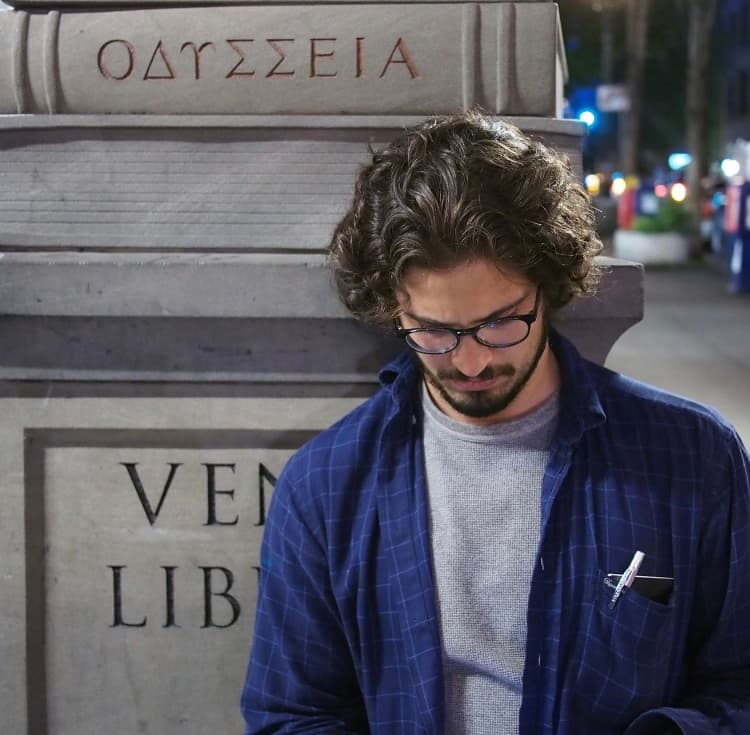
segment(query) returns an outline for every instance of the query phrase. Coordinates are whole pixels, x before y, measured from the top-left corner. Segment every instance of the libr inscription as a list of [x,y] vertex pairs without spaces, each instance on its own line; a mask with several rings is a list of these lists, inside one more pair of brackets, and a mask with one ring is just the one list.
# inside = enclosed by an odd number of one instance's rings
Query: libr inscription
[[[300,417],[299,405],[284,399],[240,399],[213,399],[209,410],[162,400],[144,406],[143,426],[124,428],[44,428],[27,430],[24,445],[26,524],[27,645],[24,659],[30,681],[47,683],[34,689],[28,732],[61,735],[93,735],[104,732],[196,735],[209,732],[239,732],[242,726],[237,706],[238,683],[242,681],[252,636],[259,578],[260,543],[279,476],[293,452],[320,429],[286,429],[285,417]],[[219,419],[229,412],[241,413],[257,425],[282,428],[243,429],[194,427],[198,416]],[[148,427],[155,413],[171,412],[171,428]],[[332,411],[319,420],[328,425],[336,414]]]
[[[185,570],[183,565],[176,564],[158,566],[163,573],[163,628],[182,627],[177,620],[175,589],[176,581],[196,587],[196,571],[200,576],[203,617],[201,628],[229,628],[236,624],[242,614],[242,604],[234,591],[235,575],[231,568],[220,565],[196,565],[193,569]],[[235,499],[236,488],[221,485],[222,480],[229,485],[238,468],[236,463],[207,463],[200,463],[205,470],[205,521],[202,525],[207,527],[236,526],[241,520],[238,512],[230,512],[229,507]],[[165,482],[157,493],[147,491],[138,468],[139,462],[119,462],[124,470],[150,528],[157,528],[159,518],[178,473],[185,463],[179,462],[168,462]],[[153,623],[149,615],[140,613],[136,618],[125,613],[127,593],[126,579],[128,564],[106,564],[111,571],[113,620],[110,627],[143,628]],[[264,527],[268,501],[278,478],[260,461],[257,473],[256,501],[252,526],[256,528]],[[153,591],[159,589],[159,581],[151,577],[148,587],[152,590],[151,599],[155,597]],[[259,576],[259,565],[251,565]],[[219,506],[220,501],[223,505],[221,512]]]

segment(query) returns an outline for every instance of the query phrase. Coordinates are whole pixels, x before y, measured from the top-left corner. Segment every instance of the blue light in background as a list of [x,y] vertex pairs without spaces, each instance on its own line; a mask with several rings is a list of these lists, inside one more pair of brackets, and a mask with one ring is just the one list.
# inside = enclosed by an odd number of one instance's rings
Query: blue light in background
[[580,112],[578,116],[579,120],[584,123],[590,128],[594,126],[596,122],[597,118],[596,114],[590,109],[585,109]]
[[669,155],[668,160],[669,168],[674,171],[680,170],[686,167],[690,164],[692,159],[689,153],[682,152],[676,152]]

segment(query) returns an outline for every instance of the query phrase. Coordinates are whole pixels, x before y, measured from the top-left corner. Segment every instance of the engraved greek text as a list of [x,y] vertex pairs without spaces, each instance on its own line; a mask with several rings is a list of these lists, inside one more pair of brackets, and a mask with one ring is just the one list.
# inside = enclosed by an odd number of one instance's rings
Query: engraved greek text
[[365,37],[356,37],[356,78],[362,78],[364,75],[364,45]]
[[[107,79],[117,81],[121,81],[127,78],[132,74],[135,63],[135,50],[132,44],[125,40],[121,39],[114,39],[107,42],[100,47],[97,56],[97,63],[100,73]],[[109,63],[105,64],[105,53],[110,47],[114,47],[114,44],[121,44],[124,48],[127,58],[126,66],[124,72],[119,74],[111,71]]]
[[245,63],[246,59],[245,52],[239,45],[245,43],[250,44],[254,42],[254,39],[226,39],[226,43],[232,48],[239,57],[239,60],[231,70],[226,74],[225,78],[240,77],[255,77],[255,69],[240,71],[240,67]]
[[337,38],[310,38],[310,78],[331,77],[337,77],[336,71],[326,73],[318,71],[318,59],[323,59],[327,58],[333,61],[335,56],[335,49],[326,51],[319,50],[318,43],[335,43]]
[[283,42],[294,43],[295,39],[283,38],[277,38],[275,39],[266,39],[266,41],[276,52],[280,57],[280,59],[266,75],[266,78],[279,77],[285,77],[290,78],[295,76],[295,70],[290,70],[275,72],[287,59],[285,51],[278,45]]
[[416,59],[403,36],[394,42],[373,41],[362,35],[347,39],[331,36],[296,38],[290,36],[283,38],[231,38],[208,40],[167,41],[163,39],[144,47],[122,38],[108,40],[99,47],[96,60],[98,72],[107,81],[194,81],[211,85],[226,79],[258,80],[301,79],[356,79],[412,81],[422,78]]
[[198,46],[193,42],[186,42],[181,45],[180,52],[182,53],[187,48],[191,48],[194,55],[195,80],[201,80],[200,63],[200,54],[208,47],[214,47],[213,42],[206,42]]
[[[174,70],[166,53],[163,48],[163,42],[160,40],[155,48],[150,60],[143,78],[145,80],[154,80],[175,79],[175,75]],[[161,73],[152,73],[152,68],[158,56],[163,66]]]
[[[391,65],[398,64],[405,64],[412,79],[417,79],[421,78],[412,58],[402,38],[399,38],[394,47],[382,71],[378,78],[383,78]],[[395,57],[398,51],[400,58]]]

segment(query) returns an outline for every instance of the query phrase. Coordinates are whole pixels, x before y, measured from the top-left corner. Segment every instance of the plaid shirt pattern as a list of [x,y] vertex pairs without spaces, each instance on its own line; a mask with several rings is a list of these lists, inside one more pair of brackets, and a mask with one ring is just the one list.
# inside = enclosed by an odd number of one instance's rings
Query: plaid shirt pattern
[[[733,429],[711,409],[648,387],[583,360],[569,341],[554,333],[551,342],[563,370],[560,419],[541,491],[541,533],[529,599],[527,643],[519,735],[660,735],[671,732],[699,735],[750,735],[750,458]],[[311,441],[290,460],[276,486],[262,543],[260,588],[254,639],[242,701],[247,733],[369,733],[380,735],[444,735],[444,705],[441,653],[431,567],[417,372],[412,355],[404,355],[381,371],[382,390],[349,415]],[[646,553],[639,574],[675,578],[669,602],[656,602],[627,589],[612,608],[606,574],[623,572],[637,549]]]

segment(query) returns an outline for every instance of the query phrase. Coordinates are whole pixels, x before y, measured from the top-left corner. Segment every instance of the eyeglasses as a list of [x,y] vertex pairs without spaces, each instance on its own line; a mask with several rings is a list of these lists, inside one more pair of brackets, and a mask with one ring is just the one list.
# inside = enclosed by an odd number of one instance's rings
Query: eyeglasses
[[406,344],[415,351],[425,354],[444,354],[452,351],[458,346],[462,336],[472,336],[479,344],[492,348],[500,348],[513,346],[522,342],[528,337],[532,324],[536,321],[538,314],[539,287],[537,287],[533,311],[527,314],[508,316],[489,321],[467,329],[455,329],[448,327],[430,327],[404,328],[396,323],[396,334],[405,340]]

